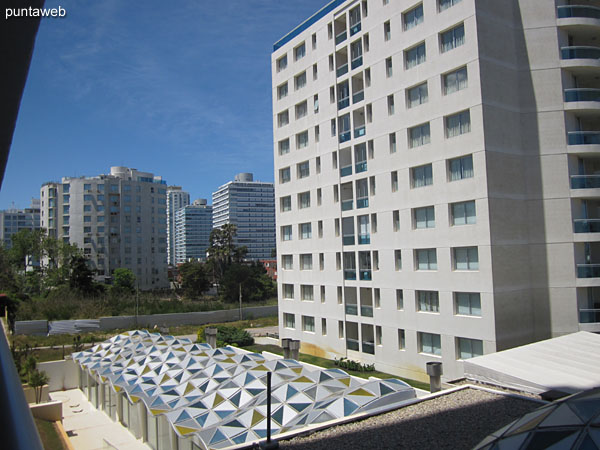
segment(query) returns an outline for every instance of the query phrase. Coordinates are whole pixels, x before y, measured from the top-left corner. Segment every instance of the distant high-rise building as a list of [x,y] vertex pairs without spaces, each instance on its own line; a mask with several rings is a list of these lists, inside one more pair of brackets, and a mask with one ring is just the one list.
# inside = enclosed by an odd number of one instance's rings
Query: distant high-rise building
[[140,289],[165,288],[169,286],[167,275],[167,217],[166,206],[167,188],[166,183],[161,177],[125,167],[111,167],[111,174],[78,178],[64,177],[60,183],[52,182],[44,184],[41,189],[41,227],[47,230],[48,235],[76,245],[83,250],[84,256],[88,259],[90,267],[96,271],[99,280],[108,279],[114,270],[122,267],[131,269],[136,276]]
[[190,196],[188,192],[182,190],[181,186],[169,186],[167,192],[167,219],[168,223],[167,234],[168,243],[167,252],[168,264],[173,265],[175,264],[175,223],[176,219],[175,215],[176,211],[190,204]]
[[23,209],[11,209],[0,211],[0,241],[4,246],[5,250],[11,248],[12,244],[11,236],[23,229],[28,229],[32,230],[40,228],[40,199],[32,199],[30,207]]
[[209,246],[209,240],[212,229],[212,206],[207,205],[207,199],[198,199],[191,204],[177,210],[175,214],[175,263],[178,264],[193,260],[205,260],[207,250]]
[[245,258],[254,260],[270,258],[276,246],[275,237],[275,212],[273,183],[253,181],[253,173],[240,173],[231,181],[225,184],[212,194],[213,204],[213,228],[217,228],[230,223],[237,227],[236,246],[247,246],[248,252]]

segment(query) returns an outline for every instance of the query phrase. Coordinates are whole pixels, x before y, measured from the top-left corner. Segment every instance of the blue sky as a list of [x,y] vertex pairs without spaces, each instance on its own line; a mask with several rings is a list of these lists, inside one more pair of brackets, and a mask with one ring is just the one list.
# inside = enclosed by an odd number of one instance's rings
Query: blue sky
[[260,181],[273,181],[272,115],[270,57],[274,42],[326,4],[328,0],[180,0],[173,2],[149,0],[142,3],[123,0],[46,0],[46,8],[60,5],[68,11],[65,19],[43,19],[38,35],[0,196],[0,209],[29,206],[31,197],[39,197],[40,186],[47,181],[57,181],[64,176],[92,176],[109,172],[110,166],[123,165],[161,175],[170,184],[180,185],[195,198],[210,198],[212,191],[240,172],[253,172]]

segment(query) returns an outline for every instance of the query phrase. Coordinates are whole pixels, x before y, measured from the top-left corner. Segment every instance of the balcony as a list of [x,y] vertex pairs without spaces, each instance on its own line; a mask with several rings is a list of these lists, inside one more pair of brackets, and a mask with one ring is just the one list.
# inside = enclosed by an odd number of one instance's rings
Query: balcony
[[375,353],[375,349],[374,342],[362,341],[362,352],[365,353],[374,355]]
[[366,281],[370,281],[372,280],[371,271],[372,270],[360,270],[360,280]]
[[345,269],[344,272],[344,279],[347,280],[356,280],[356,270],[354,269]]
[[336,45],[340,44],[341,43],[347,39],[347,35],[346,31],[343,31],[336,36],[335,41]]
[[355,168],[355,172],[358,173],[365,172],[367,169],[367,162],[365,161],[360,162],[356,163]]
[[344,131],[339,133],[339,143],[343,143],[348,141],[350,140],[352,135],[350,130],[346,131]]
[[350,27],[350,36],[352,36],[361,31],[361,22],[358,22]]
[[600,188],[600,175],[572,175],[571,178],[571,189],[587,189]]
[[366,234],[368,235],[359,235],[358,238],[358,244],[361,245],[366,245],[370,244],[370,235]]
[[574,233],[596,233],[600,232],[600,219],[574,219]]
[[590,69],[595,69],[600,68],[600,47],[585,45],[580,45],[576,46],[561,47],[561,66],[575,72],[588,73]]
[[590,88],[576,88],[572,89],[565,89],[565,102],[600,102],[600,89]]
[[368,317],[373,317],[373,307],[370,305],[361,305],[361,316]]
[[350,99],[351,98],[347,97],[343,99],[340,99],[338,102],[338,110],[344,109],[350,105]]
[[364,136],[366,133],[366,129],[365,124],[354,129],[354,138],[358,138]]
[[348,165],[350,166],[347,166],[340,168],[340,176],[342,177],[347,176],[352,174],[352,165]]
[[568,132],[568,145],[600,145],[600,131],[574,131],[572,132]]
[[362,55],[355,58],[351,61],[351,68],[352,70],[356,68],[361,66],[363,64],[363,60]]
[[341,207],[342,211],[346,211],[354,209],[353,208],[353,200],[351,199],[349,200],[345,200],[341,202]]
[[359,351],[359,341],[355,339],[347,338],[346,341],[348,350]]
[[365,198],[358,198],[357,201],[357,209],[366,208],[369,206],[369,200],[366,196]]
[[579,322],[582,323],[600,323],[600,309],[580,309],[579,312]]
[[344,64],[338,68],[337,68],[336,72],[336,76],[339,77],[340,77],[348,72],[348,63]]
[[600,277],[600,264],[577,264],[577,278],[596,278]]
[[354,235],[345,235],[347,236],[343,236],[343,245],[354,245],[355,242]]
[[345,307],[345,311],[346,315],[353,315],[357,316],[358,314],[358,306],[355,304],[346,304]]
[[568,18],[585,18],[600,19],[600,8],[589,6],[574,5],[572,6],[559,6],[558,8],[557,15],[559,19]]
[[352,99],[353,104],[357,103],[363,100],[364,98],[364,90],[361,90],[361,91],[354,93]]

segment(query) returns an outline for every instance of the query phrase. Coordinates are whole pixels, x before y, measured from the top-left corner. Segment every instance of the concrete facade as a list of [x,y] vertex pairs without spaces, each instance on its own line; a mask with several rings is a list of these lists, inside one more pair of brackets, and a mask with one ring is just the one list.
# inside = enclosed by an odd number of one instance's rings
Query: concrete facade
[[44,184],[41,189],[41,227],[47,230],[49,235],[76,245],[81,248],[91,267],[96,273],[99,281],[108,280],[115,269],[123,267],[133,270],[140,289],[168,288],[167,269],[167,240],[166,183],[159,176],[123,167],[111,167],[111,174],[94,177],[63,178],[61,183],[53,182]]
[[11,236],[23,229],[35,230],[40,228],[40,199],[32,199],[30,207],[23,209],[11,209],[0,211],[0,240],[5,249],[10,249],[12,246]]
[[170,186],[167,191],[167,216],[168,224],[167,233],[168,245],[167,249],[168,265],[176,265],[175,248],[175,240],[176,212],[180,209],[190,204],[190,196],[188,192],[182,190],[182,188],[178,186]]
[[463,359],[579,330],[600,331],[600,275],[598,237],[598,154],[600,150],[599,45],[593,41],[600,31],[599,1],[584,1],[582,9],[551,0],[536,1],[447,0],[401,1],[334,1],[275,44],[272,56],[274,146],[281,336],[302,340],[303,351],[360,360],[397,375],[424,379],[426,361],[443,361],[445,379],[461,377]]
[[207,205],[207,199],[197,199],[191,205],[187,205],[175,212],[175,263],[180,264],[192,260],[206,261],[206,253],[210,244],[210,234],[212,230],[212,206]]

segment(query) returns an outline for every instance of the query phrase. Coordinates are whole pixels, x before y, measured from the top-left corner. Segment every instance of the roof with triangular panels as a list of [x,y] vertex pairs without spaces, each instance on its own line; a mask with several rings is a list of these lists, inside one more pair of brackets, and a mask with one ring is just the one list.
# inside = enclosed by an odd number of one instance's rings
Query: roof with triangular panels
[[102,383],[108,384],[117,392],[123,392],[133,403],[142,401],[154,416],[164,414],[178,435],[191,438],[203,448],[224,448],[258,441],[265,438],[267,425],[266,414],[267,404],[266,385],[267,373],[272,371],[272,435],[301,430],[307,426],[395,407],[416,397],[414,389],[398,379],[364,380],[353,377],[339,369],[320,369],[287,359],[268,359],[261,354],[249,353],[230,347],[213,349],[207,344],[194,343],[189,340],[142,331],[131,331],[116,336],[86,351],[73,353],[73,360]]

